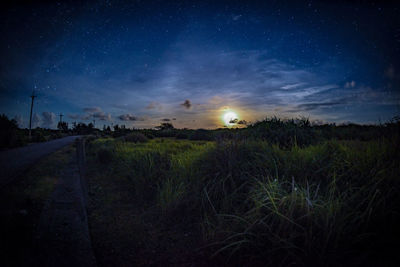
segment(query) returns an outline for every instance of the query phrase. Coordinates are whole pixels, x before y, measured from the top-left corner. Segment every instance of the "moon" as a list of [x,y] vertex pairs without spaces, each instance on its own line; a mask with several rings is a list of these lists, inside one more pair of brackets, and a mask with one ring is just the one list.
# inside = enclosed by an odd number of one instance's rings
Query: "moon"
[[234,125],[235,124],[237,123],[232,121],[237,121],[239,119],[237,114],[234,112],[230,111],[226,113],[223,116],[223,120],[225,124],[225,125],[230,126]]

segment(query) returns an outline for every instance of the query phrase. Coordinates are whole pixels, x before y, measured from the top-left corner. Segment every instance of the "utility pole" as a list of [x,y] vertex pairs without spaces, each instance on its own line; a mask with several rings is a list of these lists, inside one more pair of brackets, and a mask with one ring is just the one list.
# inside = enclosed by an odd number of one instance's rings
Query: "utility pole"
[[37,97],[34,93],[34,91],[32,91],[32,95],[30,96],[32,100],[31,101],[30,115],[29,130],[29,140],[31,140],[31,136],[32,120],[32,115],[34,100],[35,97]]
[[62,117],[65,116],[61,113],[59,114],[60,118],[60,122],[59,120],[60,124],[62,121]]
[[62,121],[62,117],[65,116],[61,113],[57,115],[61,117],[60,118],[57,128],[61,131],[63,130],[62,123],[61,125]]

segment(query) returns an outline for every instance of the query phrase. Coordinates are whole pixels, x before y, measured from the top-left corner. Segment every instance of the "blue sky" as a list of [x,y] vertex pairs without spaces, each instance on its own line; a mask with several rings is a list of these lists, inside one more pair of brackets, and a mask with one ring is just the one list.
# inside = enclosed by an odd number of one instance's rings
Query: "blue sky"
[[220,117],[229,110],[236,112],[240,119],[252,122],[270,116],[286,118],[305,116],[315,120],[334,122],[376,123],[387,120],[400,113],[400,59],[400,26],[397,6],[390,4],[383,5],[370,1],[361,2],[282,1],[138,1],[127,4],[122,1],[96,1],[84,3],[51,1],[42,3],[13,5],[2,8],[1,24],[0,103],[0,112],[17,119],[22,127],[26,127],[29,120],[30,95],[33,89],[38,96],[34,108],[34,122],[36,126],[54,127],[61,112],[65,121],[90,122],[96,119],[96,126],[119,124],[140,128],[152,127],[169,120],[178,128],[213,128],[225,126]]

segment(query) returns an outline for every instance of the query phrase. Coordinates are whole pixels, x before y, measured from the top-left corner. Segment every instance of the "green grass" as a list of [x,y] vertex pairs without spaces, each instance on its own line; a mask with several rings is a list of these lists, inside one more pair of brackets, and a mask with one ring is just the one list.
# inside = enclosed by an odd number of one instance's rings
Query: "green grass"
[[[146,143],[132,143],[111,139],[98,139],[91,143],[88,150],[89,156],[88,176],[90,198],[89,205],[89,221],[92,237],[92,241],[99,265],[146,265],[176,262],[192,257],[193,252],[186,249],[188,244],[197,244],[201,239],[198,232],[192,231],[193,217],[182,218],[182,214],[171,216],[174,210],[179,212],[178,204],[185,198],[183,194],[187,193],[181,181],[191,178],[195,170],[190,168],[198,157],[204,154],[215,146],[212,142],[200,141],[177,140],[165,138],[151,140]],[[110,160],[105,163],[100,163],[98,154],[108,150],[111,154]],[[174,220],[179,220],[178,225]]]
[[[324,266],[378,264],[389,264],[395,256],[393,249],[398,242],[400,157],[398,141],[386,139],[367,141],[327,141],[304,147],[292,146],[286,149],[262,140],[246,139],[222,139],[217,142],[178,140],[170,138],[156,138],[144,143],[129,143],[111,139],[97,139],[89,145],[91,175],[89,179],[91,198],[89,217],[96,251],[101,266],[115,261],[121,265],[133,262],[137,265],[160,264],[169,265],[206,264],[241,265],[250,262],[254,265],[278,265]],[[101,153],[108,153],[107,160],[102,159]],[[112,234],[105,234],[112,227]],[[116,251],[112,255],[106,251]]]

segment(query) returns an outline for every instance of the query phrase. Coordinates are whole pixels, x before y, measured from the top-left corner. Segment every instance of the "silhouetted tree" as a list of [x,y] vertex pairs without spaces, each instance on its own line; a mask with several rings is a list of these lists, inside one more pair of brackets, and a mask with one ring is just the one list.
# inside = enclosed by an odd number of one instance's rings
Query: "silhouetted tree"
[[12,119],[10,121],[6,115],[2,114],[1,116],[0,114],[0,129],[1,131],[6,130],[10,130],[17,129],[18,127],[16,120]]
[[19,134],[17,121],[13,119],[10,120],[7,116],[3,114],[4,115],[0,115],[0,147],[11,147],[18,146],[22,144],[22,138]]
[[155,127],[156,129],[161,130],[165,130],[174,129],[174,125],[173,127],[172,123],[164,122],[166,123],[161,123],[161,125]]

